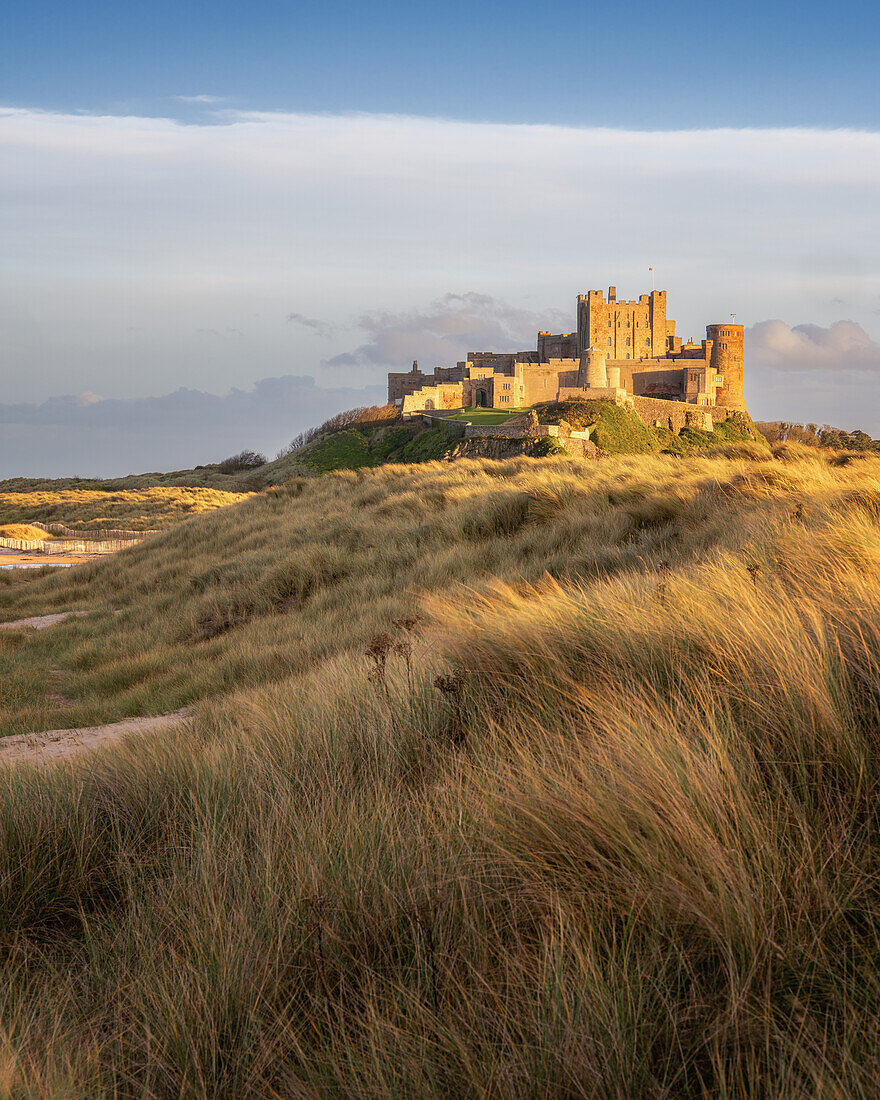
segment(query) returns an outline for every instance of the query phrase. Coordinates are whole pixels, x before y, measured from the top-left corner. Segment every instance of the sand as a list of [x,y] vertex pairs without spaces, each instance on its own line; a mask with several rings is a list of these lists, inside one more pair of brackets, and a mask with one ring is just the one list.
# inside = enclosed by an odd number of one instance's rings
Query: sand
[[15,735],[0,739],[0,762],[42,764],[62,761],[83,752],[96,749],[119,742],[128,736],[186,725],[193,709],[189,707],[173,713],[159,716],[132,718],[100,726]]
[[0,630],[5,629],[31,628],[36,630],[40,630],[58,623],[71,616],[82,616],[90,613],[87,611],[66,611],[5,622],[0,622]]
[[14,550],[7,548],[0,548],[0,566],[36,566],[61,566],[78,564],[109,556],[105,554],[48,554]]

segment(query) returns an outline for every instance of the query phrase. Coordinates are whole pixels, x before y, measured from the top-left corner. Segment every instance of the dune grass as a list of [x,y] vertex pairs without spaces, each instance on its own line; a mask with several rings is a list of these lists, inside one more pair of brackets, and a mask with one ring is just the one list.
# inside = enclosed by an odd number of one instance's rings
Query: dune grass
[[85,530],[123,527],[136,531],[162,529],[183,518],[219,508],[243,499],[244,494],[197,487],[152,487],[152,488],[109,491],[93,489],[52,489],[29,492],[0,492],[0,524],[26,524],[35,520],[46,523],[59,523]]
[[40,528],[24,523],[8,523],[4,524],[0,524],[0,537],[5,538],[33,541],[40,541],[44,540],[50,536]]
[[[192,732],[155,735],[46,772],[11,767],[2,773],[0,1092],[33,1097],[873,1097],[880,1072],[880,925],[877,894],[880,695],[880,460],[834,463],[781,448],[774,459],[519,460],[393,467],[298,481],[189,521],[112,559],[2,588],[3,618],[91,606],[97,613],[36,634],[0,634],[4,685],[33,667],[64,669],[66,690],[106,713],[202,697]],[[6,731],[20,727],[37,674],[6,707]]]

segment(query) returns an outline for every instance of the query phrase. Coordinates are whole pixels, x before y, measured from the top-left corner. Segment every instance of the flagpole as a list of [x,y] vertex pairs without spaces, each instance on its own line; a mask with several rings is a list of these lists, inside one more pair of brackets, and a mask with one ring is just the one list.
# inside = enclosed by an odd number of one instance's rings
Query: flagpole
[[652,265],[649,269],[651,273],[652,277],[652,293],[654,292],[655,288],[655,284],[654,269]]

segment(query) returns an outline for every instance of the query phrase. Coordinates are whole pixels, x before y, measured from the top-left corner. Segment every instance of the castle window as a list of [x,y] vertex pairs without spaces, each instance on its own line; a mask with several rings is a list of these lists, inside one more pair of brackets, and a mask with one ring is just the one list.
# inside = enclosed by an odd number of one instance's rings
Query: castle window
[[728,345],[726,344],[728,343],[722,343],[721,347],[726,350]]
[[607,341],[609,347],[610,346],[612,345],[612,339],[609,337]]
[[626,337],[626,345],[629,346],[630,344],[630,337]]
[[626,353],[625,358],[627,359],[631,358],[630,357],[629,353]]
[[510,385],[505,383],[502,387],[504,390],[508,390],[510,389]]

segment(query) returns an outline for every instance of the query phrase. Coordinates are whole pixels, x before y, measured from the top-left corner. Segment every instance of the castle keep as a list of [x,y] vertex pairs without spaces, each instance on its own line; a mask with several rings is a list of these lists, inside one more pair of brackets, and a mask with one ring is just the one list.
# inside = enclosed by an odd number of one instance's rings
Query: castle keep
[[509,353],[469,352],[467,359],[453,367],[437,367],[430,376],[420,371],[416,362],[410,372],[388,374],[388,398],[405,412],[485,406],[501,410],[527,407],[540,402],[578,396],[602,397],[631,404],[643,419],[655,421],[670,414],[669,423],[681,419],[682,406],[701,406],[705,412],[704,421],[724,419],[733,411],[745,410],[743,383],[743,326],[730,323],[708,324],[705,340],[684,343],[675,333],[675,322],[667,317],[666,291],[653,291],[633,301],[618,300],[614,286],[607,292],[592,290],[577,297],[577,331],[563,334],[538,333],[536,350]]

